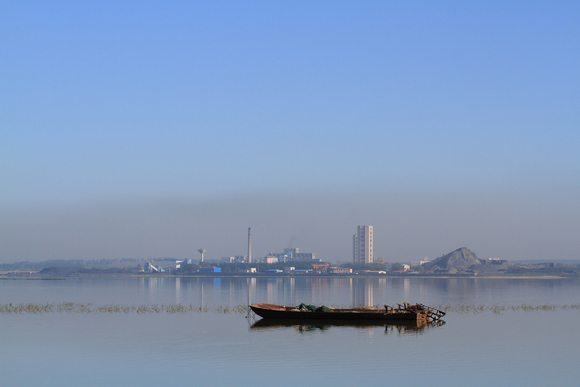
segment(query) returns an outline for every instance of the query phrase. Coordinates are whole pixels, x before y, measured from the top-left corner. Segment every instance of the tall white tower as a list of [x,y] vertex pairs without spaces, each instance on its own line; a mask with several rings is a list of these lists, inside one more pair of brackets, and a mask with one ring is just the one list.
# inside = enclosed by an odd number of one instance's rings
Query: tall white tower
[[204,261],[204,253],[208,250],[201,248],[197,251],[199,251],[201,255],[201,263],[205,262]]
[[366,264],[374,262],[373,243],[373,226],[367,226],[363,225],[357,227],[357,233],[353,239],[353,246],[354,254],[353,261],[355,264],[359,263]]

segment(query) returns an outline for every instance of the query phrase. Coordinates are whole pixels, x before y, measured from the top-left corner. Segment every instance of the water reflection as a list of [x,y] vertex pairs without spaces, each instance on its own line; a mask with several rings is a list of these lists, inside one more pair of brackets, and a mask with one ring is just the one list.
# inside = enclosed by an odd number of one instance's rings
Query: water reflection
[[[320,305],[324,304],[345,307],[369,307],[395,304],[402,301],[428,303],[433,303],[434,290],[441,292],[468,298],[479,295],[474,293],[473,279],[427,279],[405,278],[324,278],[279,277],[275,278],[251,278],[247,279],[248,304],[257,303],[264,303],[288,305],[297,305],[301,303]],[[495,283],[486,284],[487,289],[494,289]]]
[[[580,290],[580,282],[576,279],[504,279],[482,278],[410,278],[388,277],[367,278],[355,277],[309,277],[305,276],[285,277],[209,277],[183,277],[179,278],[159,277],[130,278],[122,280],[112,278],[84,279],[70,278],[62,281],[0,282],[0,290],[13,288],[18,284],[18,291],[0,291],[0,302],[35,302],[54,303],[67,302],[105,304],[178,304],[206,306],[232,306],[265,303],[293,306],[301,304],[323,305],[342,308],[375,306],[381,308],[386,304],[394,306],[402,301],[421,303],[432,306],[459,305],[506,305],[510,299],[513,305],[546,305],[550,304],[563,305],[577,304]],[[94,286],[99,286],[99,292],[93,292]]]
[[445,321],[440,320],[436,322],[424,323],[426,322],[401,322],[386,324],[383,322],[371,321],[327,320],[317,320],[305,322],[304,320],[282,319],[261,319],[251,324],[250,329],[254,331],[259,331],[280,329],[293,328],[298,332],[303,333],[321,331],[327,331],[334,327],[349,327],[359,329],[367,330],[371,332],[378,327],[384,327],[384,334],[395,333],[401,335],[415,335],[424,333],[427,329],[438,327],[445,325]]
[[[474,385],[478,386],[527,384],[532,385],[577,385],[580,330],[574,329],[580,308],[568,307],[579,303],[580,283],[578,279],[393,278],[297,277],[271,280],[264,278],[223,277],[220,282],[211,277],[157,278],[71,278],[61,281],[0,281],[0,304],[39,305],[69,303],[81,306],[78,312],[30,313],[0,312],[0,359],[3,385],[58,385],[66,374],[68,384],[99,386],[138,384],[142,387],[166,384],[192,384],[192,380],[215,385],[268,385],[273,380],[280,386],[313,385],[378,385],[387,383],[404,386],[414,384]],[[368,303],[394,305],[402,300],[430,305],[519,306],[523,308],[501,314],[472,312],[455,309],[447,316],[450,327],[412,326],[381,322],[366,324],[308,321],[260,321],[247,324],[245,308],[226,313],[224,309],[267,301],[267,283],[271,285],[271,303],[297,306],[301,303],[332,306],[347,306],[354,298]],[[187,313],[157,312],[156,306],[176,307],[176,300],[195,309]],[[125,306],[146,309],[146,313],[124,312]],[[100,306],[112,306],[120,312],[98,312]],[[216,364],[227,364],[228,372],[216,372]],[[559,310],[544,312],[543,305],[557,305]],[[526,305],[539,306],[533,314],[522,307]],[[84,305],[94,304],[93,312],[87,313]],[[38,372],[29,372],[32,363]]]
[[246,285],[247,285],[248,297],[248,305],[251,305],[252,303],[252,294],[256,292],[256,278],[247,278]]
[[369,278],[367,279],[360,279],[353,283],[353,279],[351,279],[352,299],[352,304],[356,307],[368,306],[369,307],[374,305],[374,301],[373,297],[374,291],[374,287],[379,279],[373,279]]

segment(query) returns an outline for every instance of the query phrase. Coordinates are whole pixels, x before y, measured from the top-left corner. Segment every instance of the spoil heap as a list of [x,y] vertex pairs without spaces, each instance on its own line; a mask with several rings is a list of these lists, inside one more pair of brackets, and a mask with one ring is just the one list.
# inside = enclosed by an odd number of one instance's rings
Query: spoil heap
[[432,274],[500,274],[505,273],[509,270],[513,270],[514,266],[510,264],[508,260],[493,260],[479,259],[476,254],[465,247],[463,247],[425,264],[424,263],[425,273]]
[[451,274],[474,273],[472,267],[482,266],[483,262],[474,253],[465,247],[463,247],[423,265],[428,273],[446,273]]

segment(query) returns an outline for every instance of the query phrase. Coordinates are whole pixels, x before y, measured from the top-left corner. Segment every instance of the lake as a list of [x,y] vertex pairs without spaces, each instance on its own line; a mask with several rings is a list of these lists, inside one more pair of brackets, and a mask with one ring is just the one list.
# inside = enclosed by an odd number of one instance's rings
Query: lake
[[[342,278],[338,277],[220,278],[68,278],[64,280],[0,280],[0,305],[53,305],[56,309],[59,303],[74,303],[68,312],[22,313],[0,312],[0,373],[3,386],[93,386],[134,385],[147,386],[196,384],[255,386],[333,385],[462,386],[541,386],[554,385],[577,386],[580,375],[580,308],[580,283],[579,279],[403,278]],[[413,329],[385,324],[368,326],[318,326],[314,325],[268,326],[251,325],[260,318],[248,318],[237,307],[260,302],[293,305],[301,303],[334,306],[397,304],[402,301],[449,308],[443,325]],[[136,307],[177,305],[193,305],[197,310],[180,313],[135,312]],[[127,313],[117,310],[99,312],[98,307],[135,308]],[[496,313],[491,309],[503,306],[517,308]],[[553,310],[537,310],[533,307],[550,304]]]

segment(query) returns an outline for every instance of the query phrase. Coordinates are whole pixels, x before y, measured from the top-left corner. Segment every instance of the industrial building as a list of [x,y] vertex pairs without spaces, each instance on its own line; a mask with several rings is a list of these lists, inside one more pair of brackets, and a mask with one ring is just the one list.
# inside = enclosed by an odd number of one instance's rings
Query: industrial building
[[265,263],[268,264],[272,264],[280,262],[278,261],[280,260],[276,257],[272,256],[266,256],[265,259]]
[[330,273],[333,274],[352,274],[353,270],[351,268],[337,267],[331,267],[330,269]]
[[300,253],[298,248],[285,248],[283,253],[271,253],[273,252],[268,253],[266,257],[270,257],[277,258],[279,263],[280,262],[304,261],[319,262],[321,260],[316,258],[314,253]]
[[237,256],[223,257],[221,258],[222,263],[244,263],[248,262],[248,260],[247,256],[243,255],[235,255]]
[[148,272],[172,272],[180,269],[182,264],[184,263],[184,260],[170,259],[162,259],[154,262],[146,262],[145,265],[144,270]]
[[210,267],[204,267],[199,270],[199,273],[217,273],[222,272],[222,269],[219,267],[212,266]]

